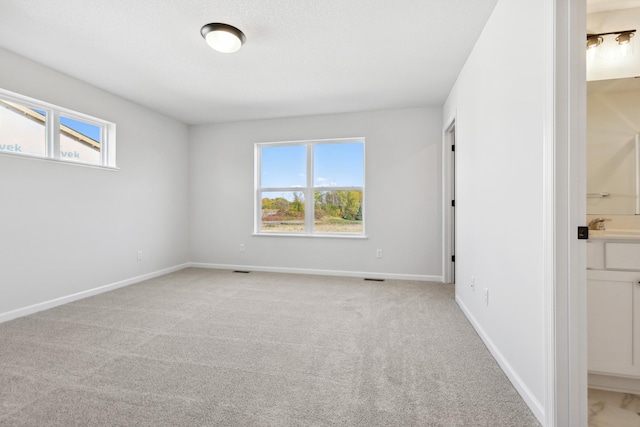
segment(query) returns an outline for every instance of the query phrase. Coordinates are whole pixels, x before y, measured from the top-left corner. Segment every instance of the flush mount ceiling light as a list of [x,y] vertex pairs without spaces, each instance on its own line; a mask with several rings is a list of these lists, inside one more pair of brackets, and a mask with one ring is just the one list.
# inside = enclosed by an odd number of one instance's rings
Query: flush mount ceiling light
[[201,29],[201,34],[211,48],[217,51],[225,53],[232,53],[239,50],[246,40],[246,38],[242,31],[237,28],[227,24],[221,23],[212,23],[204,25]]

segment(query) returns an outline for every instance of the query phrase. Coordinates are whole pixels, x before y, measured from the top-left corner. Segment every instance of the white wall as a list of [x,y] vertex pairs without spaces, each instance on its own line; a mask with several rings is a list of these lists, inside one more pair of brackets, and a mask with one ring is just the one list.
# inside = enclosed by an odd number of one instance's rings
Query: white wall
[[[640,76],[640,37],[637,31],[631,42],[633,49],[632,54],[621,56],[619,46],[615,40],[616,35],[604,36],[602,45],[597,48],[595,57],[587,57],[587,81]],[[640,31],[640,8],[632,8],[587,14],[587,33],[594,34],[635,29]]]
[[[246,122],[197,126],[191,129],[191,258],[192,262],[231,266],[247,266],[281,269],[299,269],[320,272],[336,271],[347,273],[367,272],[369,276],[401,277],[441,280],[441,108],[427,108]],[[254,182],[254,143],[265,142],[353,137],[366,137],[366,232],[369,238],[365,240],[268,236],[253,236]],[[375,253],[378,247],[384,250],[384,258],[376,259]],[[239,244],[246,244],[246,253],[239,253]]]
[[[175,266],[188,261],[188,128],[181,123],[44,67],[5,50],[0,50],[0,87],[12,91],[116,123],[117,127],[117,160],[119,172],[0,154],[0,317],[9,312]],[[143,261],[137,262],[137,250],[143,250]]]
[[[545,320],[543,263],[543,144],[545,101],[545,60],[543,53],[545,3],[531,0],[500,0],[467,61],[444,107],[444,126],[456,116],[456,299],[538,419],[544,420],[545,390]],[[484,301],[484,288],[489,292],[488,305]],[[471,277],[475,277],[475,288],[470,287]]]

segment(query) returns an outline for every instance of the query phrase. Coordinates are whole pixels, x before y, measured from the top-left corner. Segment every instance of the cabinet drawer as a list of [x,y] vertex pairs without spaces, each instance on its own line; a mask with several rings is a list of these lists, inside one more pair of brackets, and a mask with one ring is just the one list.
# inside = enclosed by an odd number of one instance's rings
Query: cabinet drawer
[[640,270],[640,243],[623,243],[619,242],[611,243],[607,242],[605,245],[605,268],[610,269]]

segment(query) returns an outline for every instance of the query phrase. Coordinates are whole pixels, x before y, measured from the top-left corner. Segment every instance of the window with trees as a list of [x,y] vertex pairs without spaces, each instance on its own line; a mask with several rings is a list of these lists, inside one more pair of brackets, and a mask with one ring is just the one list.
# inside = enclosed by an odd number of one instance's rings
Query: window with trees
[[256,160],[256,201],[255,230],[259,234],[364,236],[364,138],[349,139],[256,144],[255,152]]
[[0,90],[0,153],[28,156],[98,166],[115,168],[115,125],[105,121],[8,91]]

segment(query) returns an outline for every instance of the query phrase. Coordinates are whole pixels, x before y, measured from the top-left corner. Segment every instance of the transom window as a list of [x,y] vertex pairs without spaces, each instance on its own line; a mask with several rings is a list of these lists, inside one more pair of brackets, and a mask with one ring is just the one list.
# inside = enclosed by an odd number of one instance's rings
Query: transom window
[[37,157],[91,165],[115,168],[115,125],[111,123],[8,91],[0,90],[0,153]]
[[349,139],[256,144],[255,150],[256,162],[256,196],[255,230],[257,234],[321,235],[364,236],[364,138]]

